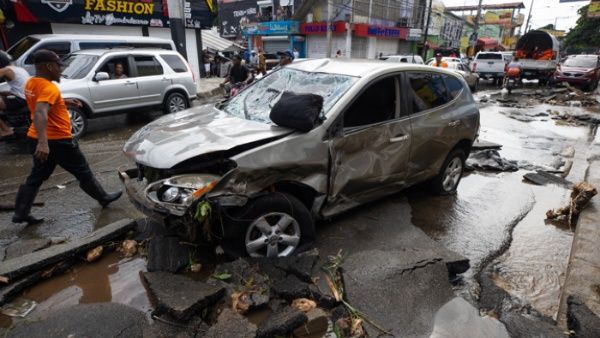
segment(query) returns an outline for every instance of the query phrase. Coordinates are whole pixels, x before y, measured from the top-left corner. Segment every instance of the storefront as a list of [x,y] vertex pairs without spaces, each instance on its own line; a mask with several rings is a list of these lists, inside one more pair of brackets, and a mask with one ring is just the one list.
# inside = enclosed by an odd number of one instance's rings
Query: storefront
[[[22,37],[31,34],[53,33],[58,34],[94,34],[144,36],[151,36],[171,39],[167,6],[167,0],[23,0],[11,3],[11,7],[7,8],[7,21],[11,21],[11,29],[5,29],[8,40],[13,43]],[[201,1],[184,1],[184,11],[186,28],[186,49],[188,60],[195,73],[199,75],[198,47],[197,43],[201,28],[209,28],[212,24],[212,0]]]
[[305,38],[300,31],[300,23],[297,21],[273,21],[269,22],[259,22],[252,26],[244,27],[243,34],[247,42],[248,50],[263,48],[266,53],[275,53],[284,50],[292,50],[296,49],[300,53],[300,57],[305,57]]
[[[306,38],[307,57],[314,58],[322,58],[327,57],[327,41],[326,37],[327,27],[327,22],[314,22],[312,23],[302,23],[300,26],[300,32],[307,37]],[[343,56],[348,56],[347,43],[347,23],[342,21],[331,23],[332,39],[332,58],[338,50],[340,51]]]

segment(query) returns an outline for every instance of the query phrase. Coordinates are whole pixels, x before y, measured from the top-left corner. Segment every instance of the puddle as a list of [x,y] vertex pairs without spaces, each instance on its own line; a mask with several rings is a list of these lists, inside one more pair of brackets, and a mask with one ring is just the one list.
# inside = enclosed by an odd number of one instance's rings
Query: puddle
[[[20,297],[38,302],[37,307],[25,319],[78,304],[113,302],[124,304],[135,308],[145,313],[149,313],[151,306],[138,273],[146,271],[146,261],[141,257],[123,259],[118,252],[112,252],[104,256],[96,262],[79,265],[67,273],[40,283],[25,291]],[[9,327],[17,320],[0,314],[0,327]]]

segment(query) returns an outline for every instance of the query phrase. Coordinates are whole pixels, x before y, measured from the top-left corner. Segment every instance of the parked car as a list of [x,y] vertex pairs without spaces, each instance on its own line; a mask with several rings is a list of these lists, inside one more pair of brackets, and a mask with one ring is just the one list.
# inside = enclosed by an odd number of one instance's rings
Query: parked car
[[596,55],[571,55],[562,63],[558,65],[557,69],[554,74],[552,80],[554,82],[568,82],[569,84],[582,86],[585,90],[591,90],[598,87],[600,76],[600,56]]
[[[465,82],[456,72],[411,64],[345,59],[313,59],[289,65],[264,77],[228,101],[196,107],[158,119],[139,130],[126,142],[123,151],[136,165],[135,169],[121,171],[120,176],[133,203],[146,214],[153,217],[189,240],[200,241],[218,240],[222,248],[231,255],[270,256],[286,256],[307,248],[315,238],[314,220],[331,217],[344,211],[424,181],[429,181],[433,191],[442,194],[454,194],[460,181],[465,161],[479,130],[479,110]],[[314,101],[314,93],[322,98],[322,108],[305,103],[284,107],[297,113],[276,126],[270,117],[280,98],[290,92]]]
[[[175,51],[148,49],[150,50],[137,49],[135,50],[89,50],[74,52],[64,59],[66,65],[59,86],[64,98],[72,98],[80,100],[84,105],[81,109],[69,108],[74,136],[79,137],[85,133],[88,125],[88,119],[98,117],[108,113],[123,113],[130,110],[148,107],[161,107],[165,113],[174,113],[189,107],[192,100],[196,98],[196,82],[193,74],[189,66],[183,57]],[[124,78],[115,78],[115,69],[119,63],[123,67]]]
[[420,64],[424,64],[422,57],[418,55],[387,55],[389,56],[384,56],[380,57],[380,61],[381,60],[389,62],[400,62],[405,63]]
[[475,57],[472,63],[472,71],[478,74],[480,78],[488,79],[492,79],[498,83],[503,79],[505,70],[506,62],[503,56],[500,52],[479,52]]
[[38,34],[25,37],[10,47],[7,51],[11,56],[15,65],[25,68],[29,73],[33,75],[35,70],[33,62],[32,56],[37,50],[44,49],[52,50],[57,54],[62,57],[79,50],[94,49],[125,48],[151,48],[171,50],[176,50],[175,46],[172,40],[150,37],[128,36],[95,35],[73,34]]
[[[441,59],[446,62],[448,65],[447,69],[453,70],[460,74],[465,80],[470,88],[471,92],[475,92],[478,88],[479,76],[477,73],[472,72],[466,64],[464,64],[460,58],[455,58],[445,57]],[[430,59],[427,65],[432,66],[435,59]]]

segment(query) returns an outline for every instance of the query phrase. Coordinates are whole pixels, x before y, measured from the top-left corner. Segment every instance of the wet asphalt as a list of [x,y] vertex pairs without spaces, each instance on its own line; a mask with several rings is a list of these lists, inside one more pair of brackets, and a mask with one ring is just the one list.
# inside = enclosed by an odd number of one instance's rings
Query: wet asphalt
[[[558,310],[560,288],[564,280],[573,232],[563,225],[544,222],[546,210],[564,205],[571,192],[565,187],[554,185],[536,186],[524,181],[522,176],[531,170],[521,169],[516,172],[502,173],[476,171],[465,174],[455,196],[443,197],[431,196],[420,186],[360,207],[344,215],[318,224],[318,239],[316,245],[323,257],[341,251],[346,258],[371,250],[399,250],[406,246],[419,247],[420,234],[424,233],[441,245],[470,259],[471,268],[453,281],[453,291],[473,304],[479,299],[481,278],[488,278],[521,303],[528,304],[541,315],[554,319]],[[525,115],[549,110],[568,111],[585,111],[590,109],[536,104],[526,96],[512,95],[522,104],[522,108],[502,107],[496,102],[481,103],[481,139],[502,144],[501,156],[518,162],[521,168],[555,168],[566,162],[573,162],[565,177],[574,183],[584,178],[587,165],[585,153],[596,132],[591,126],[558,124],[543,114],[526,123],[513,118],[510,114]],[[48,312],[82,303],[118,302],[148,313],[151,308],[137,273],[146,269],[143,258],[122,259],[116,254],[111,254],[94,263],[76,267],[71,272],[44,282],[26,291],[23,296],[40,302],[33,314]],[[50,180],[44,184],[38,198],[46,204],[42,208],[34,208],[34,213],[47,219],[44,224],[25,229],[10,222],[10,213],[0,212],[0,249],[23,238],[80,238],[97,228],[124,217],[137,218],[142,216],[124,197],[104,210],[81,191],[73,177],[58,169]],[[107,117],[91,120],[89,134],[79,142],[95,173],[108,190],[120,189],[120,184],[114,169],[131,164],[121,153],[122,144],[136,130],[161,114],[156,112]],[[32,160],[19,143],[0,144],[0,202],[11,202],[17,188],[27,175]],[[498,97],[498,89],[488,87],[477,93],[475,99]],[[14,320],[0,314],[0,326],[9,326]],[[372,292],[388,292],[380,289],[375,284]],[[389,320],[398,320],[393,313]]]

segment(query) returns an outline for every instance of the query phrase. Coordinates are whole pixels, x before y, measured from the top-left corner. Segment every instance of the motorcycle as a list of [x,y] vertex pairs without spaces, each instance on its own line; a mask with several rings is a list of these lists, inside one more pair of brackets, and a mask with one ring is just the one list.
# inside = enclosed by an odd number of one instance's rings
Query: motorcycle
[[503,79],[502,85],[502,89],[503,88],[507,89],[508,93],[510,94],[514,88],[521,84],[521,70],[517,68],[512,68],[507,70]]

